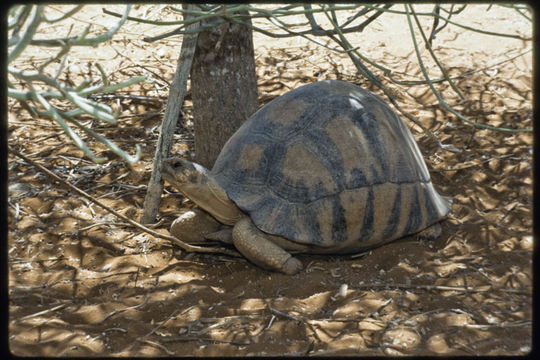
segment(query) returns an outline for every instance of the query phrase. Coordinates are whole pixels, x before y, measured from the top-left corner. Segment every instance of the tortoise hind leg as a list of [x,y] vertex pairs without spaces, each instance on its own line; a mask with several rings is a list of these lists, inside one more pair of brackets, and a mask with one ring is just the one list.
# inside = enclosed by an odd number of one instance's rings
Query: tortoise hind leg
[[252,223],[251,219],[246,217],[237,222],[233,229],[233,242],[236,248],[248,259],[255,264],[263,268],[284,273],[290,275],[298,273],[302,268],[301,262],[286,251],[267,238],[266,234],[261,231]]

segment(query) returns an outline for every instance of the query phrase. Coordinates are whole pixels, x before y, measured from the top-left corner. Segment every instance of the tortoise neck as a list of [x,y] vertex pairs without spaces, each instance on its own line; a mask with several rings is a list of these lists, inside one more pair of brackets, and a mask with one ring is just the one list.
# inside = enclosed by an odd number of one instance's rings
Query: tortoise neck
[[209,213],[222,223],[228,225],[234,225],[244,214],[237,206],[227,195],[224,189],[218,184],[209,171],[201,171],[199,168],[199,173],[202,177],[196,186],[190,184],[183,187],[182,193],[196,203],[200,207]]

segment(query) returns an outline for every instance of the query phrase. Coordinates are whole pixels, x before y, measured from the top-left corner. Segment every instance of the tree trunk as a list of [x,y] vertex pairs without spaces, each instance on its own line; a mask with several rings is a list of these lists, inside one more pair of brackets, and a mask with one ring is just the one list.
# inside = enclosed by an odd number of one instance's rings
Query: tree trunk
[[[199,33],[197,45],[191,70],[191,86],[193,106],[196,161],[207,168],[211,169],[224,144],[245,120],[258,109],[258,101],[257,82],[255,66],[252,33],[251,29],[244,25],[227,22]],[[200,21],[202,26],[217,19],[210,19],[205,21]]]

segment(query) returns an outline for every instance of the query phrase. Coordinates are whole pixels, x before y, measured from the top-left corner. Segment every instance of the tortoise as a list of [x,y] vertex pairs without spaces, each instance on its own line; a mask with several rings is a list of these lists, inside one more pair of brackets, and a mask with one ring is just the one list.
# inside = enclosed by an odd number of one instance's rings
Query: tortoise
[[436,237],[441,233],[439,222],[450,211],[451,199],[437,194],[420,151],[408,127],[381,98],[354,84],[335,80],[325,80],[302,86],[274,99],[256,112],[226,142],[211,171],[198,164],[176,157],[165,159],[162,168],[163,177],[200,208],[180,219],[180,227],[171,227],[171,233],[180,238],[204,237],[232,243],[247,259],[263,268],[294,275],[302,269],[302,263],[290,254],[299,253],[326,254],[349,254],[364,251],[415,233]]

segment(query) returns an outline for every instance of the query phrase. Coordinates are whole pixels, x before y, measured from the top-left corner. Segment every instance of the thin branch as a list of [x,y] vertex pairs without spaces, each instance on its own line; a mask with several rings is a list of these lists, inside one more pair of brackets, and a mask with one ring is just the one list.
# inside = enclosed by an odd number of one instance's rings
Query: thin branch
[[83,8],[84,5],[76,5],[70,10],[56,18],[51,18],[51,19],[44,17],[43,16],[43,21],[45,22],[52,23],[61,21],[72,16]]
[[[405,116],[420,127],[423,131],[436,141],[436,142],[441,149],[453,152],[459,152],[461,151],[450,144],[442,144],[439,138],[414,117],[403,110],[392,96],[389,91],[378,79],[360,60],[356,55],[357,51],[351,51],[347,53],[360,73],[366,77],[370,81],[380,88],[389,99],[394,106]],[[340,40],[332,38],[337,42],[345,49],[351,49],[352,46],[344,35],[339,32],[339,27],[332,21],[331,17],[327,15],[327,17],[339,33]]]
[[[475,73],[481,72],[505,63],[532,52],[532,48],[530,48],[518,54],[500,61],[491,64],[484,67],[471,70],[465,72],[455,76],[449,78],[453,80],[464,78],[471,75]],[[401,85],[425,85],[429,83],[425,80],[398,80],[393,77],[391,72],[385,75],[394,83]],[[440,78],[436,79],[430,79],[432,84],[439,83],[447,80],[444,78]],[[402,74],[404,73],[398,72],[396,73],[404,75]]]
[[41,21],[41,14],[43,7],[42,5],[37,5],[39,6],[32,7],[31,15],[31,19],[29,24],[22,38],[18,40],[15,46],[9,54],[8,57],[8,63],[9,63],[16,59],[22,52],[31,41]]
[[12,37],[8,40],[8,46],[12,46],[15,42],[19,40],[18,33],[21,28],[29,15],[31,11],[32,7],[23,5],[13,5],[8,11],[8,29],[13,29],[12,33]]
[[244,342],[224,340],[194,336],[184,336],[176,337],[170,336],[172,337],[163,337],[159,340],[162,342],[189,342],[194,341],[198,342],[203,341],[215,343],[229,344],[237,346],[244,346],[251,345],[251,342]]
[[402,290],[410,290],[445,291],[452,291],[470,293],[478,293],[494,291],[499,291],[524,295],[531,295],[533,291],[528,291],[517,289],[512,289],[493,287],[492,285],[478,286],[468,286],[464,287],[454,286],[434,285],[420,284],[410,284],[388,283],[383,284],[362,284],[349,287],[352,289],[374,289],[395,290],[393,289]]
[[444,100],[440,94],[435,88],[429,77],[429,76],[423,62],[418,46],[415,36],[410,14],[413,10],[411,5],[405,4],[406,13],[410,31],[413,42],[414,47],[420,67],[425,78],[429,86],[433,93],[437,98],[439,102],[442,106],[460,119],[476,127],[481,128],[503,132],[511,133],[524,132],[530,132],[533,130],[530,128],[517,129],[501,128],[492,126],[472,121],[459,113],[448,105]]
[[105,145],[112,151],[118,155],[126,160],[129,164],[133,164],[140,160],[142,153],[140,145],[136,143],[136,153],[134,157],[132,157],[127,154],[115,144],[106,138],[100,135],[93,130],[85,126],[79,122],[68,116],[67,120],[73,123],[80,128],[85,132],[96,139],[101,142]]
[[140,224],[99,201],[82,190],[65,181],[57,175],[26,156],[13,149],[8,144],[8,150],[13,154],[21,158],[40,170],[50,177],[57,181],[58,181],[85,198],[95,204],[135,227],[136,227],[156,237],[165,239],[172,242],[186,251],[190,252],[213,253],[221,253],[237,257],[242,257],[235,251],[223,248],[213,248],[194,246],[186,243],[172,236],[160,233]]
[[36,99],[45,109],[52,119],[56,121],[62,128],[68,136],[72,139],[76,146],[80,148],[84,152],[86,156],[90,157],[95,163],[101,163],[107,159],[100,157],[101,158],[96,157],[86,144],[70,126],[66,122],[56,109],[45,99],[36,92],[32,92]]
[[65,308],[69,304],[65,303],[52,307],[52,308],[37,312],[37,313],[30,314],[14,320],[18,321],[23,321],[28,319],[46,314]]
[[136,339],[139,341],[143,343],[147,343],[148,344],[159,348],[164,351],[167,355],[172,356],[176,355],[177,354],[173,351],[169,350],[163,345],[157,342],[148,340],[146,339]]
[[149,296],[147,295],[140,304],[120,309],[116,309],[110,313],[106,315],[103,319],[97,322],[96,325],[100,324],[104,322],[111,317],[123,312],[129,310],[137,309],[143,306],[148,302]]
[[[480,33],[487,35],[512,38],[527,41],[534,40],[529,37],[525,37],[518,35],[503,33],[492,32],[476,28],[451,21],[450,19],[442,16],[433,12],[418,12],[417,15],[420,16],[424,16],[437,17],[444,21],[446,21],[451,24],[458,27],[468,30]],[[385,11],[390,13],[397,14],[406,15],[408,11],[402,11],[386,9]],[[376,9],[380,9],[382,8],[374,5],[367,4],[364,6],[370,7]]]
[[[189,20],[165,22],[161,21],[152,21],[133,17],[129,17],[129,20],[145,23],[149,23],[157,25],[183,25],[179,28],[150,38],[144,38],[144,41],[151,42],[172,36],[190,34],[201,32],[210,27],[217,26],[226,21],[243,24],[249,26],[248,24],[244,23],[243,19],[247,17],[254,18],[266,18],[285,32],[280,34],[265,30],[252,25],[250,28],[263,34],[275,38],[281,38],[295,36],[301,36],[320,45],[320,43],[306,36],[309,35],[319,36],[336,35],[335,30],[324,30],[320,28],[313,27],[309,30],[297,32],[291,30],[288,28],[296,25],[288,24],[278,19],[279,17],[303,14],[314,20],[312,13],[324,12],[324,8],[317,8],[313,9],[310,5],[306,5],[303,11],[291,11],[284,8],[271,10],[253,7],[248,5],[240,5],[227,8],[227,15],[223,16],[217,8],[213,9],[209,12],[195,11],[189,11],[182,9],[172,8],[177,11],[186,14],[199,15]],[[361,24],[340,30],[344,33],[349,33],[361,31],[379,15],[369,18]],[[214,17],[219,18],[216,23],[210,24],[187,30],[183,30],[189,25],[205,19]],[[333,10],[351,10],[359,7],[361,5],[345,5],[341,6],[335,6]],[[104,9],[104,13],[114,16],[121,16],[117,13]],[[242,10],[250,12],[249,15],[234,13]],[[390,3],[382,8],[388,8],[392,6]]]
[[100,35],[90,38],[86,38],[89,31],[90,25],[88,26],[82,34],[75,36],[66,38],[56,39],[32,40],[30,43],[37,46],[46,46],[51,47],[62,46],[67,43],[73,46],[94,46],[111,39],[113,35],[117,32],[127,19],[130,10],[132,5],[126,5],[126,9],[119,22],[108,31]]
[[342,25],[344,27],[345,27],[359,17],[364,15],[368,13],[368,12],[372,10],[366,7],[363,7],[362,9],[355,14],[349,17]]
[[525,10],[531,13],[531,8],[527,5],[526,5],[523,7],[518,6],[513,4],[499,4],[499,6],[512,8],[513,9],[526,19],[531,22],[532,22],[532,18],[528,15],[527,15],[521,10]]
[[280,311],[269,306],[268,305],[269,310],[274,314],[288,319],[301,322],[306,322],[302,318],[297,316],[291,315],[287,313]]
[[[426,47],[431,56],[441,71],[445,80],[449,83],[452,88],[461,99],[464,99],[465,97],[450,78],[445,68],[440,62],[434,52],[431,46],[430,41],[426,36],[416,15],[414,11],[412,6],[410,6],[412,13],[418,28],[423,39]],[[415,36],[413,32],[410,36]]]

